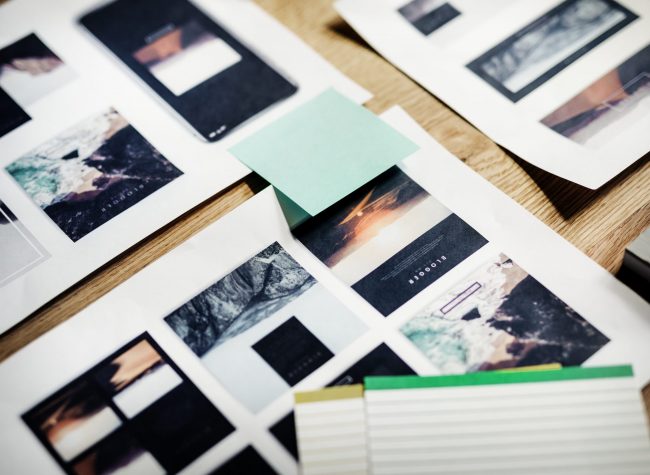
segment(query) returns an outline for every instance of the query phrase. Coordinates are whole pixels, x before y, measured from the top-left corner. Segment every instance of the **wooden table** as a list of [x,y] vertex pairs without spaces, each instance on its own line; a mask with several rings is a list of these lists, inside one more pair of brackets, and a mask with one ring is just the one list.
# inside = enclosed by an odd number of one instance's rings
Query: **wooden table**
[[[503,150],[459,116],[375,53],[333,10],[331,0],[256,0],[259,4],[343,72],[373,93],[374,97],[367,105],[372,111],[379,113],[398,103],[434,137],[464,162],[609,271],[616,272],[620,266],[625,246],[650,224],[650,153],[598,191],[591,191],[542,171]],[[265,187],[267,183],[257,175],[251,175],[198,206],[112,261],[43,307],[22,323],[0,337],[0,361],[63,321],[69,318],[156,259],[175,247]],[[646,404],[650,408],[650,385],[644,389]]]

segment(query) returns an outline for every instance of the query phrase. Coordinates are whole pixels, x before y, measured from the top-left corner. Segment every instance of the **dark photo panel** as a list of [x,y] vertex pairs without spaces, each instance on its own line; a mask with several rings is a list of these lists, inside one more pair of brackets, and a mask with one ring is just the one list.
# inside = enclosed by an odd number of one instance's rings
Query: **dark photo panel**
[[273,425],[269,430],[275,437],[297,461],[299,459],[296,433],[294,412],[292,411],[285,416]]
[[276,473],[262,457],[257,452],[252,446],[247,447],[210,473],[214,475],[275,475]]
[[74,464],[72,468],[73,473],[81,475],[109,474],[119,472],[124,467],[137,467],[139,473],[153,474],[158,473],[164,473],[164,469],[150,453],[126,430],[118,429],[80,457]]
[[352,287],[386,317],[414,295],[413,290],[421,290],[455,267],[487,242],[482,236],[455,214],[451,214],[413,242],[352,286]]
[[101,473],[112,473],[117,469],[125,469],[140,473],[173,473],[182,469],[232,432],[234,428],[221,412],[216,409],[146,333],[138,337],[24,414],[22,418],[66,473],[90,474]]
[[462,13],[450,3],[443,0],[414,0],[397,9],[399,13],[420,32],[425,35],[429,35],[461,14]]
[[639,17],[614,0],[566,0],[561,3],[514,34],[469,63],[467,67],[510,100],[516,102],[540,86]]
[[231,432],[233,428],[221,413],[216,410],[203,394],[190,384],[182,384],[167,394],[143,411],[132,420],[133,431],[167,471],[174,472],[181,470]]
[[397,167],[393,167],[324,211],[297,227],[293,232],[297,239],[340,278],[383,315],[387,316],[487,243],[486,239],[432,196]]
[[[361,384],[366,376],[412,375],[416,374],[407,364],[384,343],[382,343],[327,384],[327,387],[343,385]],[[299,457],[298,453],[294,414],[293,410],[273,425],[269,430],[297,461]]]
[[230,131],[262,111],[295,93],[297,88],[255,53],[187,0],[168,0],[163,3],[153,0],[117,0],[84,16],[80,22],[207,141],[217,141]]
[[291,317],[251,347],[291,386],[295,385],[334,356],[330,350],[295,317]]
[[407,364],[384,343],[382,343],[357,362],[331,381],[327,386],[335,386],[357,384],[361,384],[366,376],[382,376],[405,375],[412,375],[417,374]]
[[0,87],[0,137],[4,136],[18,127],[27,122],[31,119],[29,115]]

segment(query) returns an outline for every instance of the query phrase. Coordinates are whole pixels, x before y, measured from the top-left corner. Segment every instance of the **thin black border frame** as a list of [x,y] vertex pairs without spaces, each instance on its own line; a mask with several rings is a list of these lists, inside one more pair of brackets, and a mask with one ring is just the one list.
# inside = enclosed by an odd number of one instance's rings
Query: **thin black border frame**
[[520,38],[539,26],[549,17],[555,15],[559,12],[568,8],[580,0],[566,0],[561,3],[484,53],[465,66],[511,101],[515,103],[533,91],[613,35],[640,17],[635,13],[613,0],[602,0],[613,9],[623,13],[626,17],[618,23],[579,49],[575,51],[522,88],[516,92],[512,92],[500,82],[482,70],[480,66],[496,54],[507,48]]

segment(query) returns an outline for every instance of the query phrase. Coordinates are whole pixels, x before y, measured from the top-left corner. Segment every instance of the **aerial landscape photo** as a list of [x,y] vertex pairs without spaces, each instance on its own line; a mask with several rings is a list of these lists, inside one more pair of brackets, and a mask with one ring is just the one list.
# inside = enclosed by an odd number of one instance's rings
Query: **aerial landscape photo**
[[32,199],[72,241],[77,241],[159,189],[181,176],[182,172],[164,157],[116,110],[110,109],[105,112],[85,120],[23,156],[6,167],[7,171]]
[[609,339],[570,307],[505,255],[501,254],[477,270],[448,292],[420,311],[401,327],[401,331],[429,360],[440,373],[458,373],[555,363],[570,366],[580,365],[608,343]]
[[267,318],[298,297],[316,283],[315,279],[306,271],[276,242],[269,246],[168,315],[165,320],[171,327],[198,356],[234,337]]

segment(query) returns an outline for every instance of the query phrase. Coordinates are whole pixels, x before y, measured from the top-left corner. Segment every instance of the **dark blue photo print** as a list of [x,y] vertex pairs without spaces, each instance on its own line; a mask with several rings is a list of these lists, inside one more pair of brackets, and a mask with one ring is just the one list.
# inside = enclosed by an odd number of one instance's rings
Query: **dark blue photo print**
[[398,11],[403,17],[424,35],[429,35],[461,14],[461,12],[448,2],[441,0],[414,0],[399,8]]
[[531,92],[617,32],[636,19],[637,15],[612,0],[566,0],[471,62],[466,66],[509,99],[516,102]]
[[487,243],[485,238],[434,198],[398,168],[393,167],[317,216],[305,222],[294,231],[295,236],[338,277],[349,285],[383,315],[387,316]]

